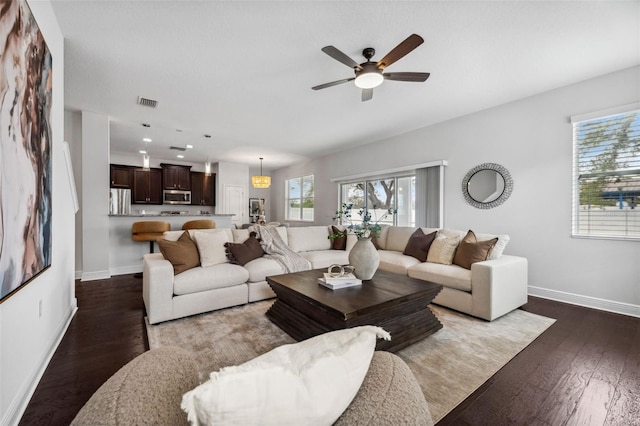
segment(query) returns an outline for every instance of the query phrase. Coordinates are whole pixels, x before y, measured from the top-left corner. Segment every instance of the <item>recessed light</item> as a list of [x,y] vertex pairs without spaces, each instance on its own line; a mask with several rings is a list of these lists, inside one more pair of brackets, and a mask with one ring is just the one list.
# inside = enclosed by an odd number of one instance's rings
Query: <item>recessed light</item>
[[152,139],[146,137],[142,139],[144,143],[145,142],[152,142]]
[[148,127],[146,128],[151,127],[150,124],[146,123],[142,123],[143,128],[144,127]]
[[193,147],[194,146],[189,144],[187,145],[186,146],[187,149],[192,149]]
[[142,154],[147,154],[147,151],[145,150],[140,150],[139,153]]
[[180,154],[179,155],[178,153],[177,158],[183,159],[184,157],[184,155]]

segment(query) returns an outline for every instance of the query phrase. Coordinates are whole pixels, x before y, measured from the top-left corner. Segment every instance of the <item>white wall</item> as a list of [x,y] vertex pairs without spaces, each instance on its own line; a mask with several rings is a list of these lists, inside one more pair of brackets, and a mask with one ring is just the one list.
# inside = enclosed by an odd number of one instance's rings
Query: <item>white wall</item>
[[109,243],[109,219],[108,214],[110,169],[108,160],[109,156],[109,119],[106,115],[82,110],[82,126],[81,130],[82,138],[82,150],[81,155],[83,167],[82,172],[82,181],[83,181],[81,202],[82,226],[82,281],[110,278],[109,263],[109,253],[105,249]]
[[82,184],[82,116],[80,112],[76,112],[64,111],[64,139],[68,142],[72,161],[75,182],[80,211],[75,216],[75,278],[81,278],[82,258]]
[[[76,309],[76,302],[74,290],[74,210],[63,150],[64,122],[64,42],[53,11],[49,2],[33,1],[30,5],[53,57],[53,104],[51,120],[52,132],[53,189],[52,196],[52,241],[53,247],[51,267],[0,305],[0,416],[2,425],[12,425],[17,424],[38,382],[66,329]],[[42,316],[38,315],[40,302],[42,306]]]
[[[491,233],[507,233],[512,236],[506,253],[528,257],[530,293],[545,297],[640,316],[640,244],[636,241],[615,241],[571,238],[572,127],[568,120],[571,116],[640,101],[640,67],[634,67],[411,132],[369,145],[366,150],[357,148],[330,155],[307,164],[275,171],[272,195],[277,206],[284,203],[283,191],[278,191],[284,179],[312,172],[316,174],[316,223],[328,223],[326,213],[335,210],[338,202],[337,185],[329,182],[327,178],[349,175],[437,160],[447,160],[449,166],[445,168],[444,221],[445,227]],[[461,181],[468,170],[483,162],[500,163],[512,173],[514,189],[510,199],[497,208],[486,210],[476,209],[465,202],[461,190]],[[276,214],[284,216],[283,206]]]
[[[309,161],[305,163],[274,171],[272,175],[271,197],[273,200],[271,213],[276,221],[289,223],[292,226],[323,225],[331,223],[338,206],[338,186],[329,182],[330,178],[336,176],[348,175],[353,173],[338,173],[331,161],[331,156]],[[302,177],[303,176],[314,175],[314,188],[315,194],[314,207],[314,222],[285,220],[285,181],[289,179]]]

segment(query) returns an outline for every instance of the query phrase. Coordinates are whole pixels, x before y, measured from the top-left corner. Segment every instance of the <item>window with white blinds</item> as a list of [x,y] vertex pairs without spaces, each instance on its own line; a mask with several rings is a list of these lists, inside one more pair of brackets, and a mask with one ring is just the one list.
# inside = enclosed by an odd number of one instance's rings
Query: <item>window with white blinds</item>
[[574,154],[573,221],[573,236],[627,239],[640,239],[640,157],[640,110],[633,111],[573,122]]

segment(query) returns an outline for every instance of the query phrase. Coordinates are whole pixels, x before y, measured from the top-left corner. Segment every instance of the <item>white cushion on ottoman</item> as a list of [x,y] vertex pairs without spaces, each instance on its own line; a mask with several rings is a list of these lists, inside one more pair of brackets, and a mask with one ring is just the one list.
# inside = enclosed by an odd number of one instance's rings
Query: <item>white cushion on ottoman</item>
[[224,368],[211,374],[211,379],[184,395],[181,406],[188,414],[188,419],[192,425],[329,425],[334,423],[349,405],[360,388],[369,368],[378,337],[390,338],[382,328],[371,326],[362,326],[326,333],[295,344],[283,345],[242,365]]

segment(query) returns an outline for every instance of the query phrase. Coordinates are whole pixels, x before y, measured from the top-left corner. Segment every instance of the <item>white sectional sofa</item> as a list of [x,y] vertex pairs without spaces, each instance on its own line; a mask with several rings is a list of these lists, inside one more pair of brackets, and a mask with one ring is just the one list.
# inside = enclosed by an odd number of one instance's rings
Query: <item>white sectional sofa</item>
[[[380,269],[442,284],[444,290],[434,299],[435,303],[490,321],[527,303],[527,259],[520,257],[501,254],[508,241],[508,236],[502,235],[476,234],[480,241],[496,237],[500,239],[491,253],[488,260],[472,264],[470,270],[457,266],[420,261],[402,253],[416,227],[383,227],[380,237],[376,241],[379,247]],[[273,259],[262,257],[250,261],[243,266],[229,263],[222,263],[205,267],[199,266],[175,275],[172,264],[159,253],[144,255],[143,286],[143,297],[149,321],[152,324],[227,307],[270,298],[275,296],[266,282],[266,276],[281,274],[286,272],[280,264]],[[333,250],[331,240],[327,237],[332,231],[330,225],[301,227],[277,228],[282,239],[290,249],[308,259],[313,269],[326,268],[333,264],[348,264],[348,253],[357,240],[353,234],[348,236],[346,250]],[[249,230],[216,229],[212,230],[189,230],[190,235],[194,236],[196,232],[224,232],[229,242],[240,243],[249,238]],[[463,236],[467,231],[438,230],[439,235],[454,236]],[[184,231],[171,231],[164,234],[167,240],[177,240]],[[426,235],[436,229],[421,228]]]

